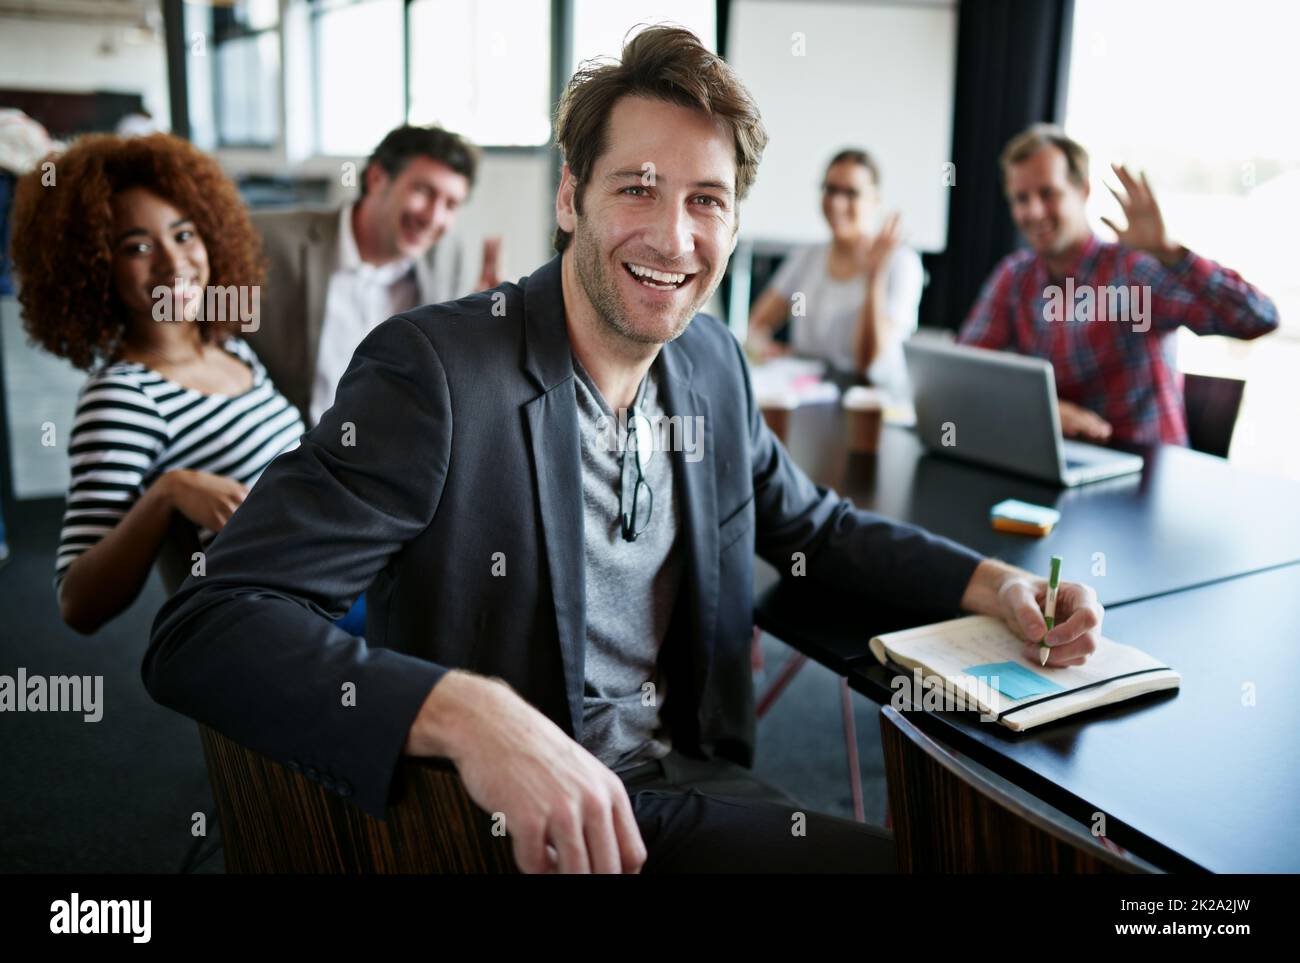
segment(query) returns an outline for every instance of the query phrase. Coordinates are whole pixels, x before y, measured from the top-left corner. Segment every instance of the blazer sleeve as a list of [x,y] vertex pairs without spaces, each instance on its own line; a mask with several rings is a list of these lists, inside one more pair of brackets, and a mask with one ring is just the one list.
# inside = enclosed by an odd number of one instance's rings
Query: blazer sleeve
[[[782,572],[789,572],[795,552],[803,553],[806,575],[858,597],[923,611],[956,612],[969,580],[983,556],[950,540],[873,513],[856,509],[849,500],[813,483],[793,461],[763,419],[755,401],[746,366],[744,381],[755,496],[756,552]],[[740,365],[747,364],[737,344]]]
[[350,797],[375,817],[384,819],[391,780],[410,725],[446,668],[387,648],[371,647],[333,625],[399,549],[426,528],[434,515],[448,471],[452,426],[450,396],[444,369],[430,340],[414,323],[400,316],[381,324],[358,348],[340,384],[336,403],[297,448],[281,455],[268,468],[207,552],[205,575],[191,575],[157,615],[143,666],[144,683],[156,701],[213,727],[241,743]]

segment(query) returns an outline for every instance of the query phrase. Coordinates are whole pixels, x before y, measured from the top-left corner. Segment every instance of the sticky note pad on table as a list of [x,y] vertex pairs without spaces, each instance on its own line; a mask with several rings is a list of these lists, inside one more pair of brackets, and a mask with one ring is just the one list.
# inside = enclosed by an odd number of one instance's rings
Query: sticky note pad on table
[[993,506],[990,512],[992,526],[997,530],[1029,535],[1042,536],[1049,534],[1060,518],[1060,513],[1054,509],[1013,499],[1007,499]]
[[1064,691],[1063,687],[1017,663],[1007,662],[981,664],[965,668],[963,672],[967,675],[983,679],[985,685],[998,691],[1011,700],[1017,700],[1037,695]]

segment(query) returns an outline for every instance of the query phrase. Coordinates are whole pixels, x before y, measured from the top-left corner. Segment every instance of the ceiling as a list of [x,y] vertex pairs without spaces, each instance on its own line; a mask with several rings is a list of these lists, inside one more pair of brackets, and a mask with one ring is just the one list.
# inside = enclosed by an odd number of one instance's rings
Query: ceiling
[[156,21],[160,14],[160,0],[0,0],[0,16],[34,20],[106,25],[112,24],[138,26],[143,26]]

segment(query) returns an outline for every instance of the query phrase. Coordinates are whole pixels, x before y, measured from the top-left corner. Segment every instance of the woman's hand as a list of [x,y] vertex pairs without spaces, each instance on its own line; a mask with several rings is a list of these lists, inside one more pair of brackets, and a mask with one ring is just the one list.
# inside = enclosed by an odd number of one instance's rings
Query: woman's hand
[[886,276],[889,262],[902,240],[901,218],[898,213],[893,213],[885,219],[879,231],[873,237],[861,239],[858,255],[859,264],[864,274],[870,283],[883,282]]
[[174,508],[197,526],[216,532],[221,530],[248,494],[249,489],[235,480],[210,473],[183,469],[175,469],[164,474],[160,481],[166,485],[170,502]]
[[752,363],[764,363],[779,357],[788,356],[791,352],[789,345],[776,341],[769,337],[760,337],[756,336],[750,338],[746,346],[748,354]]

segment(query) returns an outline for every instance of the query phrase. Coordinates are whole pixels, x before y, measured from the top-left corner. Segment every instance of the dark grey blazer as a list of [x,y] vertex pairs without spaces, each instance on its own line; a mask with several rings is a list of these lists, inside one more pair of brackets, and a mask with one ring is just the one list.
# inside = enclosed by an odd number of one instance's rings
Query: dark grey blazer
[[[332,408],[300,446],[276,459],[208,551],[205,577],[190,577],[158,614],[142,674],[153,697],[353,799],[382,819],[395,766],[415,714],[435,683],[452,666],[501,678],[575,739],[581,739],[585,624],[583,508],[577,411],[558,257],[518,283],[400,315],[382,324],[358,347]],[[789,572],[793,553],[805,552],[807,576],[832,583],[863,603],[876,599],[954,611],[980,557],[945,540],[862,511],[808,481],[768,430],[757,409],[739,343],[719,321],[702,314],[659,355],[665,413],[704,419],[703,458],[672,454],[682,516],[685,581],[661,655],[667,690],[662,710],[677,749],[751,765],[755,725],[750,657],[754,552]],[[330,623],[367,590],[367,640],[354,639]],[[504,557],[505,575],[492,574]]]

